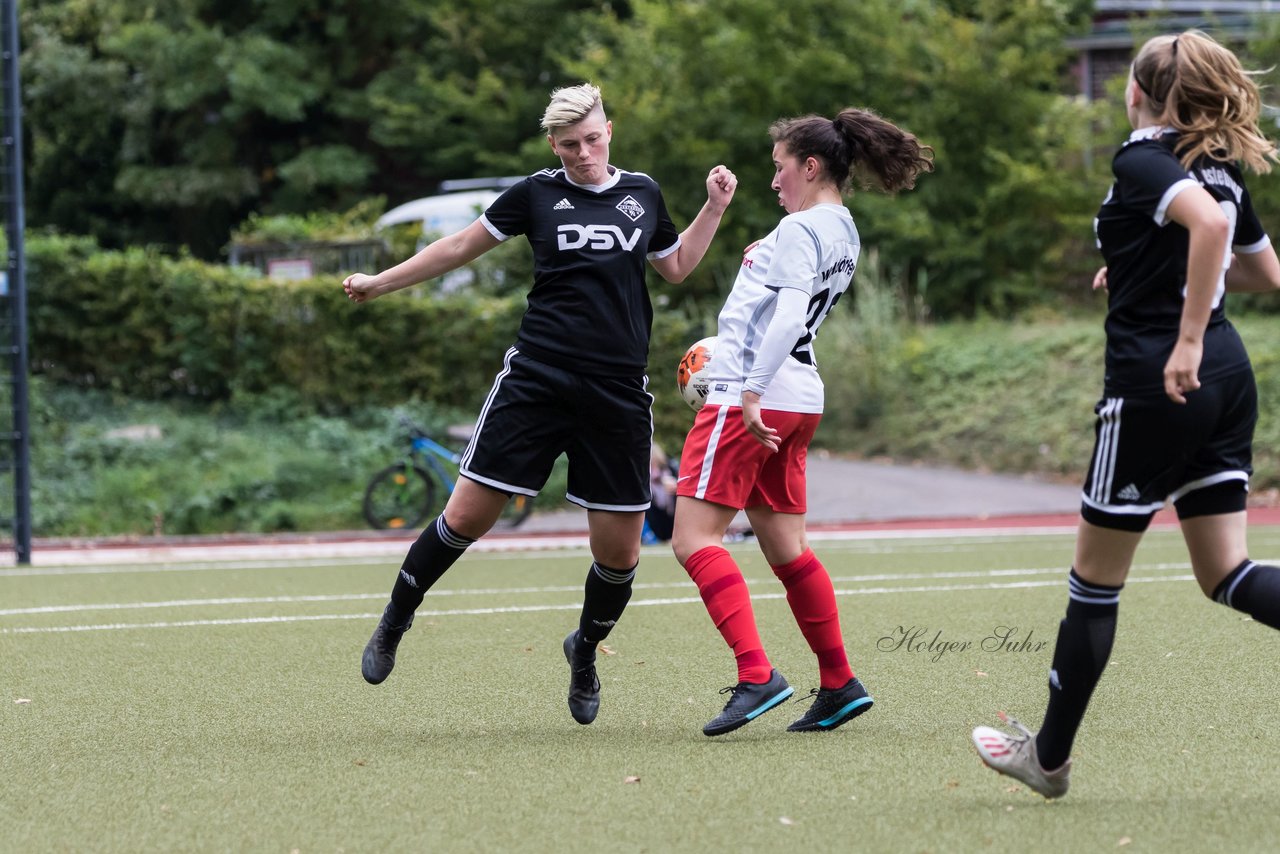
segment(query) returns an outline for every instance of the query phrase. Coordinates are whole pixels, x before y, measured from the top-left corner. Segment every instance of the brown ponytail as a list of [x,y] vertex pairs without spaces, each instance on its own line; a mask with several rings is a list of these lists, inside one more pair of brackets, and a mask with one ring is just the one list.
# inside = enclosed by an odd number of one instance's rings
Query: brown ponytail
[[920,173],[933,170],[933,147],[921,145],[915,136],[902,130],[870,110],[846,107],[832,120],[814,115],[776,121],[769,129],[774,143],[782,143],[791,155],[804,159],[812,156],[819,160],[842,192],[848,188],[852,175],[857,175],[863,187],[869,186],[868,176],[873,176],[880,189],[891,194],[903,189],[911,189]]

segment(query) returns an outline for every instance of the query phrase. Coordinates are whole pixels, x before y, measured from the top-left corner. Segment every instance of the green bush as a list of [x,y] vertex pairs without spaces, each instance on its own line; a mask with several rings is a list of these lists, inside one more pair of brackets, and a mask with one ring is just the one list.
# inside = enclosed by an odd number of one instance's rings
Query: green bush
[[417,291],[357,306],[347,301],[337,277],[291,282],[264,280],[240,270],[185,258],[174,260],[150,251],[94,252],[92,244],[79,238],[33,238],[28,244],[31,359],[33,371],[56,382],[123,393],[142,399],[182,398],[211,402],[273,394],[282,388],[302,406],[323,413],[342,413],[363,405],[392,405],[421,397],[446,405],[478,406],[515,333],[524,305],[522,297],[479,296],[469,293],[436,297]]
[[[347,302],[336,279],[275,283],[190,259],[171,260],[143,250],[100,252],[83,238],[42,237],[30,239],[32,362],[37,375],[32,410],[35,532],[41,536],[299,530],[362,527],[358,502],[369,477],[398,454],[403,443],[397,417],[405,411],[434,431],[474,418],[518,326],[525,299],[473,290],[437,297],[424,288],[359,306]],[[1101,299],[1090,316],[1037,315],[1010,322],[986,320],[938,325],[911,323],[901,273],[883,269],[875,252],[867,250],[855,286],[822,326],[815,348],[827,390],[827,407],[816,445],[839,453],[897,458],[1002,472],[1031,472],[1080,480],[1092,445],[1092,408],[1101,393],[1103,346]],[[688,345],[714,330],[714,305],[666,308],[658,286],[650,364],[656,439],[675,455],[694,417],[675,389],[674,368]],[[1263,315],[1237,317],[1257,371],[1261,409],[1255,452],[1255,490],[1280,488],[1280,332]],[[160,437],[137,441],[111,431],[138,424],[156,424]],[[559,469],[539,507],[558,506],[563,474]]]
[[[372,474],[401,457],[408,441],[399,419],[405,416],[443,439],[447,426],[467,422],[474,413],[421,403],[385,408],[365,408],[339,419],[280,406],[274,399],[258,398],[248,405],[212,406],[184,401],[140,401],[109,392],[53,385],[38,379],[32,384],[32,449],[33,531],[38,537],[346,530],[366,528],[360,509],[364,490]],[[564,507],[565,473],[557,466],[537,505],[544,510]]]

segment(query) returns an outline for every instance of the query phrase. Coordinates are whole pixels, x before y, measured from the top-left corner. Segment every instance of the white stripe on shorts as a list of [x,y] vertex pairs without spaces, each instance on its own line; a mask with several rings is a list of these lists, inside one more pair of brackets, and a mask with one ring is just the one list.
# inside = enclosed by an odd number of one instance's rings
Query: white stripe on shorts
[[1187,494],[1195,490],[1234,480],[1243,481],[1246,493],[1249,487],[1249,475],[1242,470],[1232,470],[1217,473],[1185,484],[1173,492],[1167,499],[1171,502],[1175,502]]
[[709,438],[707,447],[703,457],[700,475],[695,497],[699,499],[705,499],[705,495],[709,482],[719,439],[722,434],[724,426],[730,407],[726,406],[720,406],[717,413],[716,423]]
[[1105,401],[1099,416],[1101,422],[1093,465],[1092,480],[1092,489],[1089,496],[1093,501],[1103,504],[1108,504],[1113,482],[1120,427],[1120,415],[1124,398],[1112,398]]
[[504,357],[503,369],[498,373],[482,407],[475,426],[472,439],[465,450],[460,461],[462,469],[468,470],[477,443],[482,432],[484,421],[501,384],[502,379],[510,373],[512,357],[518,353],[515,347],[510,347]]

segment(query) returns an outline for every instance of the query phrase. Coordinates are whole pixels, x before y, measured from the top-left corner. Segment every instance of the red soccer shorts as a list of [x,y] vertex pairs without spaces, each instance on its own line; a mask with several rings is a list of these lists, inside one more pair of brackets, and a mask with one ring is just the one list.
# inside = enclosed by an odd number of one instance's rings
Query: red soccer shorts
[[821,414],[762,410],[764,424],[778,431],[780,447],[774,454],[746,430],[740,406],[705,405],[699,412],[683,447],[676,495],[692,497],[739,509],[766,506],[776,512],[801,514],[806,512],[806,470],[807,450],[821,419]]

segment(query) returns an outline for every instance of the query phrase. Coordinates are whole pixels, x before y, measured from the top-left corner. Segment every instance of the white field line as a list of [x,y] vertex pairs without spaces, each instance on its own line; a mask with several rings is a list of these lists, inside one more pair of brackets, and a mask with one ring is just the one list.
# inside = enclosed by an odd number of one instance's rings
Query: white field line
[[[299,543],[265,543],[230,545],[165,545],[126,547],[35,549],[30,566],[13,566],[11,554],[0,553],[0,578],[13,576],[171,571],[178,567],[191,570],[207,570],[297,566],[344,566],[398,562],[414,540],[406,537],[385,540]],[[952,550],[1013,541],[1075,536],[1076,524],[1059,526],[908,529],[899,530],[809,531],[809,540],[824,543],[824,548],[879,553],[910,551]],[[471,547],[472,552],[489,554],[487,559],[523,561],[582,555],[589,543],[585,532],[570,532],[563,535],[517,537],[507,536],[483,538]],[[1277,530],[1277,526],[1259,526],[1250,532],[1254,544],[1267,541],[1266,532]],[[643,548],[643,555],[671,554],[667,545]],[[1152,527],[1152,533],[1176,531],[1176,525],[1166,524]],[[754,542],[749,540],[728,547],[755,549]]]
[[[408,547],[397,544],[397,551],[382,553],[353,553],[347,556],[324,551],[314,543],[304,555],[297,547],[255,545],[253,555],[241,549],[191,548],[189,554],[174,556],[175,549],[152,550],[131,549],[128,561],[118,550],[83,551],[67,563],[52,563],[35,554],[36,565],[0,567],[0,578],[224,571],[373,566],[389,567],[399,563]],[[958,532],[959,540],[935,531],[903,531],[910,541],[885,542],[885,533],[854,532],[855,540],[840,532],[819,532],[808,536],[811,540],[824,542],[820,552],[872,555],[906,555],[956,552],[998,544],[1007,546],[1027,529],[1010,529],[1003,537],[988,531]],[[485,561],[520,562],[584,558],[584,548],[544,548],[529,552],[501,551],[486,553]],[[1044,539],[1044,534],[1032,534],[1019,548],[1050,549],[1063,553],[1063,561],[1070,561],[1071,545]],[[642,561],[672,556],[667,545],[642,548]],[[1273,540],[1259,533],[1249,537],[1256,550],[1280,543],[1280,537]],[[728,545],[732,553],[759,550],[753,540]],[[482,552],[483,539],[468,551]]]
[[[0,609],[0,616],[10,616],[98,611],[238,605],[279,604],[380,600],[386,599],[387,593],[344,593],[251,597],[229,597],[118,603],[95,603]],[[834,584],[913,580],[927,580],[993,578],[1039,575],[1066,576],[1067,571],[1060,567],[961,571],[888,573],[831,576]],[[428,595],[433,599],[440,597],[574,593],[582,590],[582,584],[556,586],[435,589]],[[687,589],[691,582],[685,580],[677,582],[633,583],[633,590]],[[1158,571],[1186,570],[1191,567],[1185,562],[1145,564],[1134,569]],[[748,585],[765,585],[775,580],[769,577],[748,579]]]
[[[147,623],[106,623],[72,626],[0,628],[0,635],[85,632],[130,629],[152,629],[349,620],[371,620],[380,617],[380,611],[371,613],[310,615],[273,615],[254,617],[151,622]],[[985,583],[863,587],[835,590],[838,596],[1020,589],[1063,586],[1062,579],[1056,578],[1051,580],[995,581]],[[579,610],[582,604],[577,601],[568,603],[448,609],[419,609],[417,615],[423,617],[463,616]],[[633,600],[628,607],[702,604],[699,595]],[[1195,580],[1190,574],[1129,577],[1128,583],[1181,582]],[[912,574],[912,578],[990,577],[996,573],[966,573]],[[312,601],[336,601],[335,597],[269,597],[254,601],[277,602]],[[785,592],[753,593],[754,600],[775,600],[785,598]],[[1024,574],[1060,573],[1059,569],[1027,569]],[[514,591],[509,588],[483,591],[492,594],[508,594]],[[352,600],[372,598],[367,593],[343,597]],[[1007,577],[1017,570],[998,571],[1000,577]],[[85,606],[82,610],[103,610],[105,606]],[[209,604],[219,604],[230,600],[205,600]],[[142,603],[132,607],[151,607],[152,603]],[[650,587],[672,587],[685,585],[667,584]],[[25,611],[22,613],[45,613],[41,611]],[[1166,565],[1175,570],[1178,565]],[[865,576],[857,580],[872,580]],[[154,603],[159,608],[165,603]]]
[[[174,565],[193,562],[232,561],[319,560],[346,565],[402,557],[414,540],[408,538],[380,541],[365,541],[223,545],[165,545],[130,547],[34,549],[31,566],[0,569],[0,576],[34,574],[32,568],[48,570],[116,565],[129,566],[129,571],[144,571],[137,564],[157,564]],[[1075,534],[1075,526],[834,531],[814,531],[809,533],[809,540],[828,542],[856,542],[922,540],[952,540],[983,542],[1006,542],[1011,537]],[[574,532],[561,536],[485,537],[469,548],[472,552],[501,554],[517,560],[529,559],[527,554],[509,554],[513,552],[535,552],[537,558],[554,556],[554,552],[578,553],[588,547],[587,534]],[[668,552],[667,546],[645,548],[646,553]],[[12,555],[0,554],[0,567],[12,559]],[[752,540],[741,544],[753,546]]]

